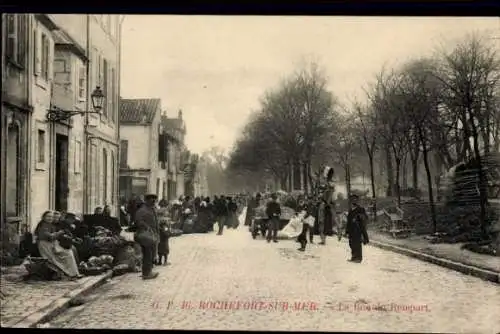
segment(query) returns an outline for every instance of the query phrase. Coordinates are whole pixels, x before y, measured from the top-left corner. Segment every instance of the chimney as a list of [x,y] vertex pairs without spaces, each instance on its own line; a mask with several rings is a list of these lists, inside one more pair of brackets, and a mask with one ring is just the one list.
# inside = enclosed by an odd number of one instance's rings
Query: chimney
[[178,115],[178,119],[182,120],[182,118],[183,114],[182,109],[179,109]]

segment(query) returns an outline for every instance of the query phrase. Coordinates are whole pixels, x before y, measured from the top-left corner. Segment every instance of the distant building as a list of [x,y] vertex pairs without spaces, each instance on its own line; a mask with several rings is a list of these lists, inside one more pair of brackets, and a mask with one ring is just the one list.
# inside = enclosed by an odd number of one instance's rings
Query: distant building
[[121,198],[130,199],[132,195],[143,195],[147,193],[154,193],[160,198],[168,198],[167,167],[163,158],[164,153],[160,150],[164,149],[161,143],[162,139],[163,127],[161,112],[161,99],[120,99],[120,172],[119,181]]
[[167,167],[168,199],[171,200],[178,198],[186,193],[185,192],[184,164],[182,154],[185,150],[185,146],[184,142],[186,133],[186,126],[182,116],[182,110],[179,110],[177,118],[170,118],[165,115],[162,116],[161,120],[164,130],[167,155]]

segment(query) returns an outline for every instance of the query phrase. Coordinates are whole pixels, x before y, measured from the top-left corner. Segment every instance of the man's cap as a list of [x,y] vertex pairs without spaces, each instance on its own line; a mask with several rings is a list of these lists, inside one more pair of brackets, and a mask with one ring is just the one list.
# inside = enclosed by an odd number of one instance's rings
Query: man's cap
[[156,199],[159,197],[155,194],[147,194],[144,196],[145,200]]
[[355,194],[351,194],[350,197],[352,199],[359,199],[359,195]]

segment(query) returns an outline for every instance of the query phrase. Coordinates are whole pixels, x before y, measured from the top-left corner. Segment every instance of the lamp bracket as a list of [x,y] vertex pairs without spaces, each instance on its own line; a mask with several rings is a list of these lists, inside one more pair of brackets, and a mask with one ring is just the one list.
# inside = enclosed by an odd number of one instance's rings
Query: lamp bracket
[[83,111],[65,110],[57,108],[52,108],[47,111],[47,113],[46,117],[48,121],[56,122],[69,120],[72,117],[77,115],[94,114],[98,113],[100,112]]

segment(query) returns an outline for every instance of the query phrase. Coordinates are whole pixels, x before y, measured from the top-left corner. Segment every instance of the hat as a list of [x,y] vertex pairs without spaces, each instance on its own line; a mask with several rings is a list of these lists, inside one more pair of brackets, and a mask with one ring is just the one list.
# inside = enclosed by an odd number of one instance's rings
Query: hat
[[354,199],[359,199],[359,196],[356,194],[351,194],[349,197],[349,198]]
[[145,200],[156,199],[159,197],[155,194],[147,194],[144,196]]

